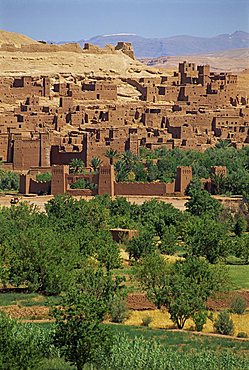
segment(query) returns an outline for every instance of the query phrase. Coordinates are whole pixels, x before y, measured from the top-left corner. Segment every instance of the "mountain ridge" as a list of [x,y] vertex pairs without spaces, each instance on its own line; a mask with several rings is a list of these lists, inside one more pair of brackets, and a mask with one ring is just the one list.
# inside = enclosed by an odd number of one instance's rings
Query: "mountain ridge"
[[118,41],[131,42],[133,45],[136,57],[139,58],[152,57],[171,56],[186,55],[201,54],[218,51],[245,48],[249,48],[249,33],[242,31],[236,31],[231,34],[222,34],[211,37],[202,37],[187,35],[180,35],[158,38],[148,38],[132,34],[124,34],[102,35],[95,36],[87,40],[83,38],[77,41],[82,47],[86,41],[98,46],[103,47],[107,44],[116,45]]

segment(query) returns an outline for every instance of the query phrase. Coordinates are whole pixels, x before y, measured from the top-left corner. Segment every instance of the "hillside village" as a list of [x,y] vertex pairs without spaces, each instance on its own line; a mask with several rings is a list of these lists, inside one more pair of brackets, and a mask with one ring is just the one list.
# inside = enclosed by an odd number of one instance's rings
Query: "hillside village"
[[81,159],[86,167],[90,167],[92,158],[98,157],[103,165],[108,165],[107,150],[113,150],[120,154],[127,150],[138,156],[141,148],[154,149],[164,147],[169,150],[175,148],[203,151],[216,145],[219,141],[226,140],[239,149],[249,144],[249,109],[247,96],[238,94],[237,85],[237,74],[212,72],[209,65],[197,65],[184,61],[179,63],[178,70],[171,73],[150,69],[135,61],[132,44],[119,42],[116,47],[107,46],[103,49],[87,43],[83,49],[77,44],[51,45],[36,42],[23,45],[1,44],[0,53],[16,53],[34,56],[52,55],[67,51],[71,54],[94,57],[101,61],[102,57],[115,55],[121,62],[129,60],[140,66],[136,77],[135,69],[125,74],[102,76],[96,73],[83,75],[59,76],[52,73],[44,75],[39,74],[0,76],[0,103],[2,108],[0,114],[0,154],[5,168],[23,173],[51,172],[52,165],[69,165],[72,159]]

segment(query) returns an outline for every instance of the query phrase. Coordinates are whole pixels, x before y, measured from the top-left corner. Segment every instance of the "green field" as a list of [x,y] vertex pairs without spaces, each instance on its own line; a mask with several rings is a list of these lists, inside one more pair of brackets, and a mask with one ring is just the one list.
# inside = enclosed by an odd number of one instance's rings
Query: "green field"
[[4,306],[17,305],[25,307],[30,306],[47,306],[51,305],[58,304],[60,300],[60,297],[52,296],[46,296],[36,293],[23,293],[10,292],[6,293],[0,293],[0,306]]
[[[226,338],[208,336],[176,331],[169,331],[161,329],[154,330],[142,327],[119,325],[107,325],[114,334],[126,334],[131,339],[141,337],[148,340],[154,339],[158,341],[163,345],[174,350],[182,352],[182,351],[187,352],[204,350],[207,351],[212,351],[218,354],[219,352],[228,350],[238,355],[244,355],[249,356],[249,341],[245,341]],[[45,370],[60,370],[75,369],[75,367],[68,366],[62,359],[55,358],[53,359],[45,359],[40,369]],[[41,325],[45,329],[49,329],[52,324],[33,324],[36,325]]]
[[245,289],[249,289],[249,265],[228,265],[227,267],[229,272],[232,284],[232,289],[235,290]]

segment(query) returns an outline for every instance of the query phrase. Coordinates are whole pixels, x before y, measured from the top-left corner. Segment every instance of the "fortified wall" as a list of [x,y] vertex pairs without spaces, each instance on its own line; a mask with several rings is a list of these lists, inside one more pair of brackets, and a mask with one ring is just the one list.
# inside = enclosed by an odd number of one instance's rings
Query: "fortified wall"
[[[59,194],[68,194],[76,196],[86,196],[103,195],[107,194],[112,197],[117,196],[184,196],[192,179],[192,166],[181,166],[177,167],[176,178],[173,182],[169,183],[159,182],[116,182],[114,170],[114,166],[110,165],[100,166],[97,174],[92,170],[84,174],[69,174],[69,166],[65,165],[55,165],[51,167],[52,174],[52,178],[51,182],[44,183],[40,183],[35,180],[35,175],[39,172],[39,168],[35,168],[28,173],[20,175],[20,193],[25,194],[33,193],[36,194],[51,194],[55,196]],[[95,186],[95,190],[85,189],[73,189],[69,186],[82,178]],[[226,177],[226,166],[212,166],[210,174],[222,177]],[[212,194],[214,190],[212,178],[202,179],[203,187]],[[43,172],[48,171],[47,167],[43,167]]]
[[[184,195],[187,188],[192,179],[192,167],[177,167],[176,179],[172,183],[156,182],[147,183],[141,182],[116,182],[113,165],[100,166],[98,174],[92,172],[85,174],[69,174],[69,166],[61,165],[54,165],[52,168],[52,178],[51,183],[39,183],[33,179],[31,174],[21,175],[20,180],[20,193],[26,194],[31,193],[39,194],[43,192],[49,193],[48,189],[51,187],[51,195],[65,194],[86,196],[87,195],[102,195],[107,194],[111,196],[123,196],[128,195],[149,196]],[[96,190],[82,189],[71,189],[69,186],[80,179],[84,179],[96,186]]]

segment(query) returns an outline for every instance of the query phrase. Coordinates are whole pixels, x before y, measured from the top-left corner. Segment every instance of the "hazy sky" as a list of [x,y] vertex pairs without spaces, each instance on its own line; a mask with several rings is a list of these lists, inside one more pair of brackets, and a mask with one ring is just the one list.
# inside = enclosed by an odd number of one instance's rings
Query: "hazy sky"
[[211,36],[223,33],[232,33],[237,30],[249,31],[249,0],[0,0],[0,29],[26,34],[35,39],[52,40],[56,41],[63,40],[73,40],[86,39],[96,35],[119,33],[133,33],[147,37],[165,37],[184,34],[200,36]]

